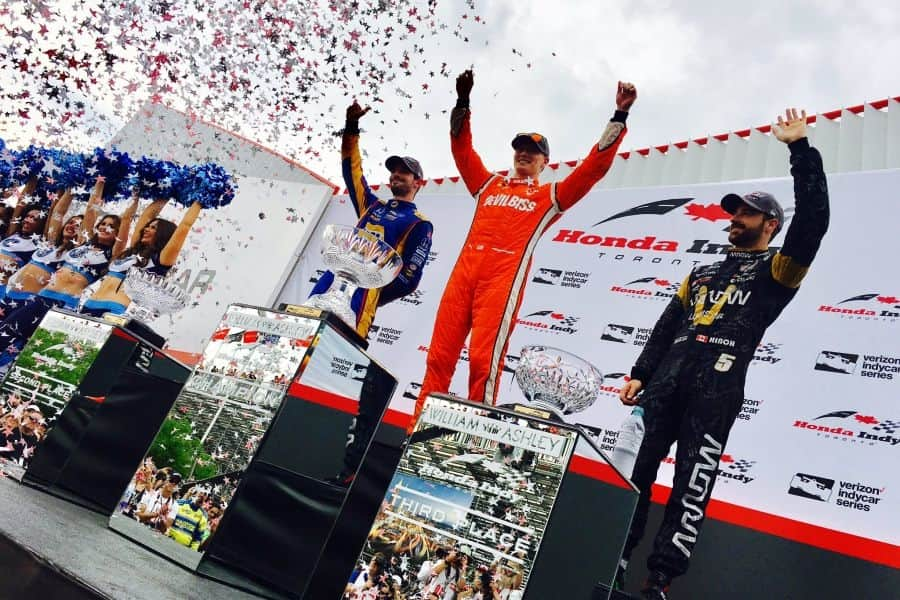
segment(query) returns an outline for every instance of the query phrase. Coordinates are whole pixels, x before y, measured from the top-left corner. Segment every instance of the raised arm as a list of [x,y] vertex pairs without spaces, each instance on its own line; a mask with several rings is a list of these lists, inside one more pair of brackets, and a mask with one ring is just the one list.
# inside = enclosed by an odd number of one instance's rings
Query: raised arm
[[200,202],[194,202],[185,213],[171,238],[161,252],[160,257],[160,263],[165,266],[170,266],[174,265],[192,227],[199,215],[202,208]]
[[62,227],[63,220],[70,207],[72,199],[71,190],[67,189],[52,203],[50,215],[45,224],[44,238],[52,243],[55,241]]
[[472,195],[476,195],[494,175],[484,165],[480,157],[473,148],[470,121],[470,94],[474,84],[474,76],[472,70],[466,70],[458,76],[456,81],[457,101],[451,113],[451,151],[458,170],[467,188]]
[[32,177],[18,193],[18,199],[10,220],[9,226],[7,230],[7,237],[16,233],[20,227],[23,214],[26,208],[29,204],[28,199],[35,191],[38,182],[37,178]]
[[129,247],[134,247],[138,242],[143,228],[154,219],[156,219],[168,201],[167,199],[157,199],[150,203],[142,212],[136,225],[130,241]]
[[590,152],[565,179],[556,184],[556,194],[561,210],[567,210],[588,193],[593,186],[606,175],[613,163],[619,146],[627,131],[626,120],[630,109],[637,97],[637,93],[633,84],[619,81],[617,89],[616,100],[616,110],[597,144],[592,148]]
[[78,237],[79,243],[89,241],[99,214],[102,203],[102,199],[105,182],[104,178],[98,177],[86,207],[80,233]]
[[797,113],[797,109],[787,109],[785,120],[779,115],[777,124],[772,128],[773,135],[780,141],[787,144],[790,152],[791,173],[794,180],[795,210],[794,215],[785,235],[784,244],[772,259],[772,275],[775,280],[789,288],[798,288],[815,256],[828,227],[830,214],[827,182],[820,153],[810,145],[807,137],[806,112]]
[[369,111],[370,107],[362,108],[356,101],[346,109],[346,121],[342,139],[341,153],[343,178],[358,218],[361,217],[371,203],[375,202],[377,198],[368,185],[363,174],[361,156],[359,148],[359,119]]
[[112,252],[112,257],[119,257],[125,250],[128,246],[128,240],[130,228],[137,210],[139,201],[137,190],[135,190],[130,203],[123,212],[120,217],[120,221],[115,241]]
[[378,302],[379,307],[415,291],[420,281],[431,247],[433,227],[429,221],[419,221],[406,237],[401,254],[403,261],[403,267],[397,277],[381,291]]

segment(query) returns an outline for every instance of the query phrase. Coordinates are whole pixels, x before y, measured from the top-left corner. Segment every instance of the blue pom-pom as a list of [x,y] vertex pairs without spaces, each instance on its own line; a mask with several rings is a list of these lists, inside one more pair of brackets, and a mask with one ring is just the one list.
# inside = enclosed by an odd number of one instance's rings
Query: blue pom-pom
[[173,197],[180,184],[183,177],[183,167],[172,162],[160,160],[149,157],[143,157],[135,163],[136,184],[139,194],[142,198],[163,199]]
[[213,163],[208,163],[189,167],[185,182],[179,187],[176,199],[181,205],[190,206],[198,201],[204,209],[217,208],[228,205],[233,199],[235,195],[235,187],[231,177],[223,167]]
[[18,180],[15,174],[15,168],[18,161],[18,153],[8,148],[3,148],[0,152],[0,190],[16,187],[19,185]]
[[19,184],[23,184],[34,177],[38,177],[44,165],[44,153],[43,149],[37,146],[31,145],[18,154],[18,159],[14,169],[14,174]]
[[85,181],[85,160],[83,155],[54,149],[43,149],[44,163],[38,179],[38,187],[56,192],[66,189],[84,185]]
[[126,153],[111,149],[97,148],[86,162],[86,168],[87,176],[93,180],[102,176],[105,180],[103,195],[104,199],[111,200],[119,200],[130,196],[135,180],[135,172],[133,162]]

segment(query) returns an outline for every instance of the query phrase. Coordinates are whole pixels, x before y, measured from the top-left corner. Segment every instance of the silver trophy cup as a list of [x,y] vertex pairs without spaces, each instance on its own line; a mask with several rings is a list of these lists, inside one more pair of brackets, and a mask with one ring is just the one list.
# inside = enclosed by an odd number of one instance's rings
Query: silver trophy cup
[[602,373],[590,363],[568,352],[548,346],[533,345],[522,347],[519,361],[515,373],[517,383],[532,407],[549,411],[562,420],[562,416],[580,412],[592,405],[598,397],[603,378]]
[[352,328],[356,328],[356,316],[351,307],[351,299],[357,288],[379,288],[388,284],[396,277],[403,265],[402,259],[392,247],[370,232],[358,228],[331,224],[326,226],[323,236],[322,254],[323,262],[334,274],[334,281],[325,293],[313,296],[305,302],[304,306],[330,311],[338,316]]
[[163,276],[152,274],[137,268],[132,268],[128,272],[123,284],[124,291],[130,298],[131,302],[125,312],[126,316],[145,322],[149,322],[162,315],[173,313],[187,306],[189,297],[185,290]]

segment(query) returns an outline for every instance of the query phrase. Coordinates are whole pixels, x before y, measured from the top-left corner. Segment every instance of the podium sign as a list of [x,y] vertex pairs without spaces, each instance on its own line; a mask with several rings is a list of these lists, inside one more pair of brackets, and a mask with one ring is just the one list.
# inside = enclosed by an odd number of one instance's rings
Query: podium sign
[[0,386],[0,469],[16,479],[21,479],[31,462],[37,449],[53,428],[57,417],[67,405],[96,359],[113,330],[113,325],[92,319],[50,310],[22,350]]
[[540,419],[470,403],[444,396],[429,396],[360,556],[359,565],[368,565],[377,554],[393,556],[394,572],[400,577],[403,594],[442,597],[447,589],[456,588],[457,593],[483,585],[483,572],[490,572],[497,588],[506,593],[525,592],[540,545],[578,437],[576,431]]
[[179,395],[112,518],[111,527],[191,568],[196,568],[235,492],[245,469],[249,464],[281,403],[319,325],[315,319],[241,305],[230,305],[204,350],[201,359]]

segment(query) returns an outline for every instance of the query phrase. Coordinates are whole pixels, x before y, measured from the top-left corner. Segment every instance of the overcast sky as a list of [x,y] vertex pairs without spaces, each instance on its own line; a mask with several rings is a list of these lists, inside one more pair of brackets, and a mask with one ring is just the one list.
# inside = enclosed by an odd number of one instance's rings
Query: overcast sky
[[[476,78],[471,107],[476,147],[490,168],[507,168],[511,162],[510,140],[516,131],[537,130],[549,137],[552,161],[579,159],[600,133],[612,110],[617,79],[634,81],[640,95],[629,119],[629,132],[622,149],[636,149],[769,123],[786,106],[805,107],[814,113],[900,95],[900,5],[822,0],[814,2],[759,1],[750,3],[649,0],[606,2],[568,0],[563,2],[489,2],[480,10],[487,22],[484,40],[454,48],[456,64],[474,63]],[[373,136],[385,136],[384,148],[364,138],[362,143],[372,157],[383,158],[385,148],[405,150],[420,158],[427,176],[456,174],[448,146],[446,114],[427,121],[409,118],[385,131],[367,115]],[[452,82],[447,81],[446,106],[453,104]],[[323,165],[323,171],[332,178],[336,170]],[[522,51],[523,59],[512,54],[512,48]]]
[[[634,81],[639,92],[623,151],[767,124],[787,106],[804,107],[815,113],[900,95],[900,7],[890,2],[852,2],[840,0],[735,2],[647,0],[613,2],[592,0],[534,1],[440,0],[438,15],[448,27],[443,34],[423,39],[423,50],[410,61],[412,74],[378,91],[382,99],[362,121],[366,171],[372,184],[385,181],[384,159],[393,152],[419,157],[428,178],[457,174],[449,151],[447,110],[454,104],[454,75],[472,64],[476,74],[472,103],[475,146],[490,169],[506,169],[511,163],[510,139],[518,131],[538,131],[549,137],[552,162],[579,159],[598,138],[613,110],[616,81]],[[148,7],[160,5],[154,0],[139,0],[143,14],[137,20],[97,0],[77,0],[77,4],[12,1],[2,9],[29,37],[7,38],[11,29],[0,29],[0,41],[8,42],[5,68],[0,73],[0,90],[10,115],[0,123],[0,135],[19,145],[33,141],[73,148],[103,143],[150,97],[149,84],[138,67],[154,60],[145,37],[155,28]],[[34,89],[28,97],[18,93],[37,83],[35,61],[55,40],[73,33],[76,16],[97,20],[97,29],[79,26],[75,44],[96,55],[95,32],[117,26],[131,33],[145,31],[126,48],[110,48],[119,62],[95,84],[76,90],[71,81],[52,81],[69,88],[69,97],[83,96],[102,119],[91,135],[80,136],[60,117],[55,125],[64,133],[55,137],[33,127],[41,123],[34,109],[25,120],[16,113],[48,92]],[[325,98],[314,106],[299,106],[303,114],[282,112],[267,137],[253,123],[239,132],[289,156],[341,185],[337,138],[328,134],[342,125],[343,111],[353,95],[344,85],[325,90]],[[209,49],[211,31],[244,16],[247,4],[237,0],[215,0],[214,12],[226,5],[233,15],[209,14],[195,22],[196,31],[170,30],[175,36],[168,65],[180,64],[179,89],[162,97],[165,103],[182,90],[182,108],[192,106],[191,84],[209,92],[208,73],[186,71],[191,59],[205,54],[219,60],[223,47]],[[201,117],[223,124],[267,118],[257,97],[255,109],[196,107]],[[339,13],[286,0],[265,0],[273,12],[307,23],[312,9],[320,20]],[[281,81],[283,62],[254,59],[252,47],[241,56],[255,80]],[[360,31],[367,50],[376,46],[391,59],[413,43],[375,33],[369,41],[358,24],[347,25]],[[281,130],[301,119],[319,131],[310,143]],[[104,76],[119,84],[117,96],[104,98]],[[360,86],[359,101],[367,104],[366,87]],[[270,27],[264,20],[256,20],[248,27]],[[388,3],[405,11],[409,1]],[[321,155],[317,158],[305,152],[310,146]],[[112,28],[108,39],[122,39]],[[22,73],[20,60],[33,71]],[[22,54],[33,45],[38,52]]]

